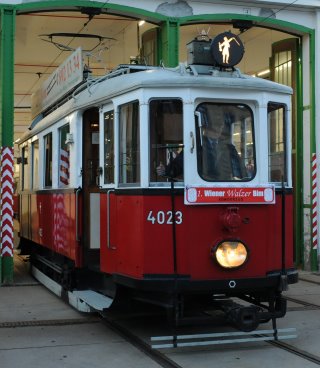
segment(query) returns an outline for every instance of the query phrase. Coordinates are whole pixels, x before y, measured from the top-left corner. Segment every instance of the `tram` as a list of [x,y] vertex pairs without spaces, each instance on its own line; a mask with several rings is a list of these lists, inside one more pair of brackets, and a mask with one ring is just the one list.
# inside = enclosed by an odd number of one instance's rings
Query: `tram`
[[[249,331],[256,329],[259,323],[283,317],[286,312],[286,302],[281,293],[298,280],[293,260],[293,193],[291,173],[291,88],[266,80],[244,75],[222,55],[222,41],[232,37],[224,34],[222,39],[211,42],[195,40],[189,46],[190,63],[171,68],[126,64],[99,78],[87,77],[54,103],[50,95],[54,85],[58,86],[79,70],[83,73],[80,54],[73,55],[47,84],[36,104],[40,113],[20,142],[20,250],[29,254],[34,274],[43,275],[61,286],[64,295],[89,291],[108,299],[110,309],[122,300],[139,300],[163,306],[176,318],[183,316],[189,304],[211,303],[224,310],[239,329]],[[246,303],[236,307],[220,302],[235,297]],[[214,60],[214,51],[224,60]]]

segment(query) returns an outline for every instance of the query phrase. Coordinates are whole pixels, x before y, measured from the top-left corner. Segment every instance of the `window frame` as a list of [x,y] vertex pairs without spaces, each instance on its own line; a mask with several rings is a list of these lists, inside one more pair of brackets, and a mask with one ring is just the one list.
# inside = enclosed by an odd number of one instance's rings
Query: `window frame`
[[[224,182],[232,184],[242,183],[246,183],[255,182],[259,168],[257,166],[259,163],[256,156],[257,150],[257,141],[255,132],[258,122],[255,118],[254,110],[252,106],[246,101],[238,100],[222,101],[212,100],[208,99],[208,100],[203,99],[195,106],[194,115],[195,115],[194,122],[195,132],[196,150],[196,167],[197,173],[202,180],[207,184],[214,183],[224,183]],[[221,180],[209,180],[202,175],[203,173],[199,171],[200,166],[199,161],[201,159],[199,156],[199,146],[201,141],[199,132],[200,130],[198,121],[200,112],[198,110],[200,106],[205,104],[210,105],[224,106],[228,106],[235,107],[240,106],[244,107],[249,114],[251,121],[251,126],[252,152],[252,157],[245,157],[242,163],[247,170],[247,160],[253,159],[254,169],[253,175],[250,177],[245,176],[243,179]],[[230,138],[232,135],[232,131],[230,131]],[[232,143],[234,147],[236,145]]]
[[[103,134],[101,134],[102,138],[101,147],[102,152],[101,161],[103,169],[103,186],[110,186],[114,187],[116,180],[116,148],[117,150],[116,143],[116,115],[113,105],[102,111],[102,122],[101,127],[103,130]],[[112,161],[112,180],[108,181],[106,179],[106,146],[105,142],[106,136],[106,126],[105,119],[107,114],[112,114],[112,132],[110,133],[112,140],[111,144],[112,152],[113,157],[111,161]]]
[[[118,161],[118,187],[137,187],[141,186],[141,162],[140,158],[141,154],[141,144],[140,133],[141,129],[140,116],[140,101],[137,99],[133,99],[135,100],[128,101],[118,105],[117,107],[118,117],[118,150],[117,150],[119,158]],[[126,163],[127,161],[127,134],[125,134],[126,139],[125,142],[125,153],[122,153],[122,147],[124,146],[124,142],[122,139],[122,125],[123,121],[122,120],[121,109],[130,106],[135,106],[137,107],[135,111],[134,108],[130,114],[131,118],[134,113],[137,113],[135,122],[137,123],[135,130],[136,133],[135,136],[137,140],[136,143],[137,149],[135,162],[138,169],[134,174],[137,178],[136,180],[132,181],[127,181],[127,169],[125,167],[134,166],[133,164],[129,165],[125,164],[122,164],[122,155],[125,154],[126,156]],[[124,175],[124,170],[126,170],[126,175]],[[126,127],[126,133],[127,131],[127,125]],[[124,180],[123,176],[126,176]],[[125,122],[128,123],[128,121]]]
[[57,164],[58,162],[57,168],[58,174],[57,176],[58,188],[62,188],[61,189],[70,187],[71,177],[71,173],[70,166],[71,162],[70,157],[70,146],[66,143],[64,143],[64,146],[68,148],[67,153],[68,151],[68,164],[69,166],[67,170],[68,172],[68,183],[66,184],[63,183],[60,178],[61,164],[62,139],[61,131],[67,127],[69,128],[67,133],[66,134],[66,138],[68,133],[69,135],[70,133],[70,123],[68,122],[57,128],[58,136],[58,151]]
[[[288,107],[285,103],[281,102],[272,101],[268,101],[267,108],[267,126],[268,142],[267,146],[268,158],[267,174],[268,178],[268,182],[272,183],[279,186],[283,183],[285,185],[289,185],[289,164],[288,159],[289,161],[288,142],[288,131],[287,133],[288,125]],[[284,163],[283,168],[284,178],[281,180],[272,180],[270,169],[271,168],[270,161],[270,126],[269,113],[275,111],[275,108],[273,111],[269,111],[269,105],[276,105],[283,110],[283,116],[282,123],[283,121],[282,134],[282,142],[279,143],[283,145],[283,150],[281,151],[284,155],[283,162]]]
[[[31,187],[33,190],[38,189],[39,189],[40,185],[39,167],[40,163],[40,141],[37,137],[37,139],[34,139],[31,143],[31,153],[32,157],[31,168]],[[35,147],[37,143],[37,152],[38,164],[36,167],[35,162]]]
[[[173,96],[165,96],[167,97],[161,96],[163,97],[153,97],[149,99],[148,119],[149,139],[148,145],[149,163],[149,186],[154,187],[166,187],[170,186],[170,179],[165,177],[161,180],[151,180],[153,171],[157,168],[152,167],[152,147],[155,143],[151,141],[152,130],[151,123],[152,123],[151,118],[151,109],[150,105],[155,101],[178,101],[181,105],[181,127],[177,129],[181,129],[181,142],[183,143],[177,144],[167,144],[173,149],[179,150],[180,149],[184,150],[184,102],[181,97]],[[175,181],[175,186],[184,186],[184,172],[179,180],[174,179]]]
[[[23,145],[21,149],[21,190],[23,191],[30,190],[30,147],[28,143],[24,145]],[[26,153],[28,154],[26,156],[25,152]]]
[[[43,136],[43,160],[44,158],[43,165],[44,170],[43,173],[44,173],[43,178],[43,186],[45,189],[49,189],[53,187],[53,132],[51,131],[49,132]],[[47,141],[46,141],[49,136],[51,137],[51,149],[47,150]],[[49,158],[49,161],[47,161],[48,155],[48,150],[52,158]],[[51,162],[51,167],[48,167],[47,167],[49,163],[49,166]],[[49,179],[50,183],[47,183],[47,179]]]

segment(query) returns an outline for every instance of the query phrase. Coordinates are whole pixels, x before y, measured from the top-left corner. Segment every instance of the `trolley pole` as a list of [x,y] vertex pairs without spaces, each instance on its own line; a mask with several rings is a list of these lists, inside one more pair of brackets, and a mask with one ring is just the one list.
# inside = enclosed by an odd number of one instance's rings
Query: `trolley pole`
[[12,283],[14,266],[13,259],[13,191],[14,173],[13,134],[14,116],[13,118],[14,100],[14,44],[15,22],[15,9],[7,6],[0,9],[0,91],[0,135],[1,139],[0,144],[1,148],[0,153],[0,214],[1,218],[0,227],[0,283]]

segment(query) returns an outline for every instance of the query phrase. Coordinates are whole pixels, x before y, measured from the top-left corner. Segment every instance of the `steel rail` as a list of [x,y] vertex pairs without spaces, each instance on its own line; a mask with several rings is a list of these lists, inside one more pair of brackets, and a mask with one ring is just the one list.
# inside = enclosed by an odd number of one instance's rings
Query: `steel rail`
[[277,341],[268,341],[268,343],[281,349],[289,352],[304,359],[312,362],[318,365],[320,365],[320,357],[316,356],[313,354],[309,353],[294,346],[283,342]]
[[308,302],[295,298],[287,296],[284,296],[285,299],[291,302],[295,302],[294,303],[303,305],[304,307],[308,307],[314,309],[320,309],[320,305],[315,304]]
[[102,322],[106,325],[116,333],[122,337],[131,344],[161,366],[165,368],[184,368],[176,363],[164,354],[159,351],[154,349],[147,343],[140,338],[132,332],[119,324],[116,321],[104,314]]

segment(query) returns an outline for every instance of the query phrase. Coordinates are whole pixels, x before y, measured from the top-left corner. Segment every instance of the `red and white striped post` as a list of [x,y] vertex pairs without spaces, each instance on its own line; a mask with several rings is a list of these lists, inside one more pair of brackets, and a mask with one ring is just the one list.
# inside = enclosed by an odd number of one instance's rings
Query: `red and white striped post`
[[[6,270],[5,275],[12,275],[14,272],[7,272],[8,268],[12,268],[13,266],[14,231],[13,226],[13,200],[14,154],[13,147],[2,147],[1,150],[0,167],[1,189],[1,197],[0,201],[1,215],[0,236],[2,268]],[[5,281],[12,282],[11,277],[4,277],[9,280],[2,280]]]
[[318,249],[318,232],[317,227],[318,229],[317,218],[317,158],[315,153],[313,153],[312,156],[312,249],[315,249],[314,250]]

